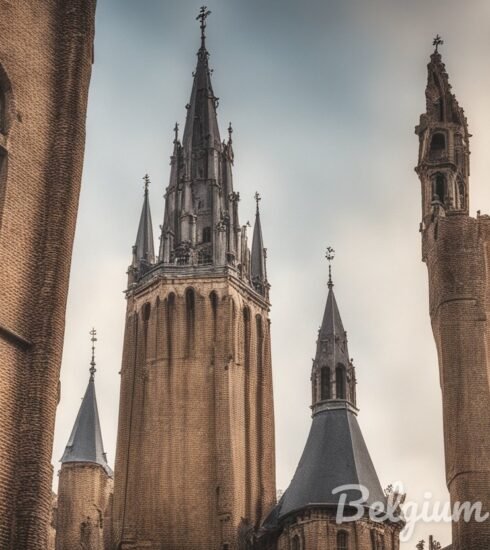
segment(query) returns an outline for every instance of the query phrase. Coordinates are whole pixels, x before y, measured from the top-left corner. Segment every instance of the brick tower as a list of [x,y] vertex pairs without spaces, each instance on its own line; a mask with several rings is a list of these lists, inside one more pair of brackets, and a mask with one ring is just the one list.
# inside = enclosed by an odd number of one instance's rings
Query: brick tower
[[[317,338],[316,353],[311,372],[312,394],[312,424],[304,450],[292,481],[275,508],[264,523],[256,546],[257,550],[300,550],[317,549],[356,550],[399,550],[399,534],[404,522],[393,520],[371,521],[368,511],[378,503],[386,503],[387,497],[382,489],[357,420],[355,368],[349,354],[346,334],[335,296],[330,271],[328,285],[328,294],[322,322]],[[337,522],[336,517],[342,498],[342,493],[346,493],[345,517],[354,515],[354,509],[349,507],[349,503],[362,503],[366,512],[356,521]],[[334,250],[329,247],[327,255],[330,262],[333,258]],[[350,488],[338,492],[343,485]]]
[[88,550],[105,550],[104,537],[110,533],[110,526],[104,526],[104,519],[108,515],[113,473],[108,464],[104,450],[95,391],[95,358],[94,354],[95,330],[92,330],[92,356],[89,382],[71,434],[61,461],[62,465],[59,476],[56,531],[56,550],[71,550],[79,547]]
[[227,141],[221,141],[216,112],[218,101],[211,84],[205,38],[206,8],[201,9],[201,41],[183,136],[180,142],[176,125],[169,184],[165,194],[165,211],[158,254],[155,258],[147,176],[145,180],[144,202],[132,262],[128,272],[127,311],[122,367],[113,516],[113,543],[115,548],[179,549],[236,549],[240,538],[260,524],[275,501],[274,437],[268,291],[258,200],[252,251],[247,246],[247,226],[240,226],[238,216],[239,195],[232,188],[233,155],[231,124]]
[[[484,511],[490,511],[490,352],[488,348],[490,329],[487,318],[490,308],[490,261],[489,257],[490,235],[490,217],[478,215],[476,219],[469,216],[469,136],[466,118],[453,93],[438,48],[442,41],[438,36],[434,42],[436,48],[430,59],[426,92],[426,113],[421,116],[416,132],[420,140],[418,165],[416,170],[421,182],[422,200],[422,257],[428,268],[431,323],[438,353],[440,381],[442,391],[447,484],[453,505],[457,502],[482,503]],[[453,523],[453,550],[486,549],[490,543],[490,522],[462,521]]]
[[84,151],[87,97],[93,56],[95,0],[52,0],[48,2],[0,0],[0,361],[1,380],[0,385],[0,549],[45,550],[51,516],[52,450],[55,416],[59,393],[59,374],[63,342],[66,300]]

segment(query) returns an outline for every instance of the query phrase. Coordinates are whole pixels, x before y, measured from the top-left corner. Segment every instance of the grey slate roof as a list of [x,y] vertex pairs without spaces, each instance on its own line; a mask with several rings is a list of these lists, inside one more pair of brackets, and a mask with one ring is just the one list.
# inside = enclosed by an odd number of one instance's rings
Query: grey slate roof
[[73,428],[62,458],[61,463],[81,462],[96,463],[103,467],[108,475],[112,477],[113,473],[107,462],[106,455],[104,450],[96,398],[94,381],[93,376],[91,376],[80,408]]
[[333,285],[330,286],[326,305],[319,336],[321,337],[333,335],[334,336],[339,336],[343,337],[345,333],[339,310],[333,290]]
[[[364,504],[370,506],[377,501],[385,502],[386,500],[355,415],[348,408],[318,412],[314,417],[307,442],[298,466],[290,485],[275,508],[264,523],[265,528],[272,528],[284,517],[292,512],[318,505],[335,506],[339,504],[340,494],[332,494],[333,489],[343,485],[363,485],[370,493]],[[360,498],[359,490],[347,491],[347,503]]]

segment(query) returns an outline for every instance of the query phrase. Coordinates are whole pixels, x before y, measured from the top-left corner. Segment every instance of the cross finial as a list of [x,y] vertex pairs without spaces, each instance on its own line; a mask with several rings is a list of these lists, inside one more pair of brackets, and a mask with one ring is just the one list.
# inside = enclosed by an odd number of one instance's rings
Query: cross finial
[[175,135],[174,140],[174,144],[178,142],[178,135],[179,129],[179,125],[176,121],[174,128],[174,133]]
[[97,329],[93,328],[92,329],[89,333],[91,337],[92,347],[92,355],[90,365],[91,365],[89,370],[90,374],[90,380],[94,380],[94,376],[96,371],[95,364],[95,343],[97,340],[96,336],[97,334],[96,330]]
[[331,270],[331,263],[333,260],[335,256],[335,251],[330,245],[326,250],[326,256],[325,256],[328,262],[329,270],[328,288],[330,289],[334,286],[333,284]]
[[207,9],[207,6],[202,6],[200,9],[199,15],[195,19],[200,21],[201,37],[201,46],[204,50],[205,46],[205,35],[206,21],[207,17],[211,14],[211,11]]
[[435,53],[438,53],[438,48],[439,46],[444,44],[444,41],[439,34],[437,34],[433,41],[433,46],[435,46]]
[[229,138],[228,143],[231,144],[232,142],[232,135],[233,131],[232,124],[230,121],[228,128],[228,132]]
[[257,191],[254,196],[256,203],[257,214],[259,211],[259,203],[261,199],[261,197],[259,193]]
[[145,174],[144,178],[143,176],[144,186],[145,195],[148,194],[148,190],[150,182],[150,179],[148,174]]

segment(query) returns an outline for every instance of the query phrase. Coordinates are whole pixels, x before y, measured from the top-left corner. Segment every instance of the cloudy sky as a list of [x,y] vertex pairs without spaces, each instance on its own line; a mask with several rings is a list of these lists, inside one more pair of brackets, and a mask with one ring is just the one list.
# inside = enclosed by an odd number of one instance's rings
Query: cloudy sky
[[[271,294],[278,489],[286,489],[302,452],[310,424],[310,367],[326,296],[325,248],[331,244],[337,251],[334,267],[335,290],[358,374],[359,421],[383,486],[400,479],[411,500],[423,502],[427,490],[440,500],[446,500],[440,394],[437,361],[428,315],[427,276],[420,254],[420,189],[413,168],[417,161],[417,140],[413,130],[425,105],[426,66],[435,33],[446,39],[442,51],[455,91],[468,116],[472,138],[471,210],[490,211],[490,192],[487,185],[490,111],[488,58],[490,54],[490,4],[485,0],[302,0],[209,0],[208,46],[215,93],[220,97],[219,116],[222,134],[230,120],[234,122],[235,185],[241,196],[241,222],[253,219],[255,190],[262,194],[263,233],[268,251]],[[97,390],[104,438],[110,461],[114,461],[125,301],[123,293],[142,200],[142,175],[149,172],[155,236],[163,217],[163,193],[168,180],[173,124],[184,121],[200,35],[195,17],[202,0],[106,0],[98,5],[95,62],[89,103],[86,159],[72,269],[62,373],[62,396],[58,412],[53,460],[56,465],[66,444],[88,379],[90,353],[89,330],[94,324],[99,332]],[[419,524],[412,540],[402,546],[407,549],[432,532],[443,543],[450,542],[448,525]]]

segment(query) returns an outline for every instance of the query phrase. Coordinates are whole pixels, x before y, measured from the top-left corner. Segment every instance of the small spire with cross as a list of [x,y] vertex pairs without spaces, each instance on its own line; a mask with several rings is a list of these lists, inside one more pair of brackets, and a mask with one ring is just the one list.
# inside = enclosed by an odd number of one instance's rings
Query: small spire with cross
[[326,256],[325,256],[328,262],[329,272],[328,284],[328,288],[331,289],[334,285],[332,280],[331,263],[333,260],[335,256],[335,251],[330,245],[326,250]]
[[149,186],[150,182],[150,179],[148,174],[145,174],[144,178],[143,176],[144,186],[144,190],[146,196],[148,193]]
[[176,121],[174,128],[174,142],[173,142],[175,145],[178,141],[179,135],[178,137],[179,129],[179,125]]
[[229,138],[228,140],[228,144],[232,144],[232,135],[233,131],[232,124],[230,121],[228,128],[228,134]]
[[205,50],[205,40],[206,36],[205,35],[206,21],[207,17],[211,14],[211,11],[207,9],[207,6],[202,6],[200,9],[199,15],[195,19],[200,21],[201,37],[201,48]]
[[439,34],[437,34],[433,41],[433,46],[435,46],[435,53],[438,53],[438,47],[444,44],[444,41]]
[[256,212],[259,213],[259,203],[261,199],[261,197],[259,193],[257,191],[254,196],[256,203]]
[[92,355],[91,359],[89,373],[90,371],[90,380],[94,380],[94,376],[96,371],[95,364],[96,366],[95,359],[95,343],[98,339],[96,337],[97,333],[95,328],[92,328],[92,329],[89,333],[91,337],[92,347]]

